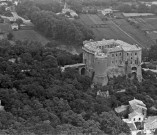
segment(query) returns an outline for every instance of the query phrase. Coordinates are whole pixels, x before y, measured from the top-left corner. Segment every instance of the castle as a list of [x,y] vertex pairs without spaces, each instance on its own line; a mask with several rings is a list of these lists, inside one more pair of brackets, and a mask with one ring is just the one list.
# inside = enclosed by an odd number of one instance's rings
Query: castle
[[115,39],[107,40],[103,39],[102,41],[91,41],[93,40],[88,41],[84,41],[84,46],[82,47],[83,51],[83,63],[85,64],[86,74],[91,77],[94,83],[104,85],[102,86],[107,85],[109,76],[110,77],[122,75],[125,75],[131,78],[133,78],[136,76],[139,81],[143,80],[142,79],[141,66],[141,57],[142,49],[137,45],[131,45],[127,43],[120,40],[113,40]]

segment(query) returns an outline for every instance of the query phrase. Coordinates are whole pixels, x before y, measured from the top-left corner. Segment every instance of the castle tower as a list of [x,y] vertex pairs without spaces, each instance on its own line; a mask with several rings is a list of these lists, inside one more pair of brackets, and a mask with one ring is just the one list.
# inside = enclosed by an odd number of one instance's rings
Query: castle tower
[[95,54],[94,71],[95,73],[93,81],[98,84],[100,84],[104,86],[105,84],[106,86],[108,82],[107,73],[107,66],[108,66],[107,64],[108,58],[106,54],[102,53],[99,53]]

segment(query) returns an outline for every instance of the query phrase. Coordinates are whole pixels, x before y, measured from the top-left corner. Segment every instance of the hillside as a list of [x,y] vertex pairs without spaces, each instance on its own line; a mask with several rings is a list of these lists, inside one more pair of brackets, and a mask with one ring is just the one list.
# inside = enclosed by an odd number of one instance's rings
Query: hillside
[[80,19],[79,21],[83,23],[92,29],[96,38],[96,40],[102,40],[103,38],[108,39],[117,39],[122,40],[131,44],[139,44],[141,47],[146,48],[144,47],[149,47],[152,45],[154,45],[154,43],[150,37],[146,36],[143,32],[129,24],[125,19],[104,20],[103,22],[101,19],[98,15],[86,14],[82,14],[81,16],[80,14]]

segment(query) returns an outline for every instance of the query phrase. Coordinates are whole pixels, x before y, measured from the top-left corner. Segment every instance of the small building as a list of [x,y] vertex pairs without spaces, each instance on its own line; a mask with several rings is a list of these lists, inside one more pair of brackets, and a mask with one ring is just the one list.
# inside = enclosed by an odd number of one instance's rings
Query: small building
[[11,24],[12,31],[13,30],[18,30],[19,28],[18,24],[16,23],[15,23]]
[[115,107],[115,111],[119,116],[124,117],[128,114],[129,105],[122,105],[120,106],[116,108]]
[[110,8],[102,10],[102,14],[104,15],[108,15],[113,14],[113,10]]
[[104,97],[104,98],[108,98],[110,95],[109,96],[109,91],[103,91],[99,90],[98,92],[97,90],[97,96]]
[[8,60],[9,62],[14,63],[16,62],[16,59],[14,58],[12,58]]
[[144,126],[144,133],[146,133],[146,135],[149,134],[153,134],[157,128],[157,116],[152,116],[148,117],[145,121]]
[[[62,10],[61,14],[65,14],[65,15],[69,14],[69,17],[74,17],[72,18],[78,17],[78,14],[73,10],[68,7],[66,1],[64,7]],[[56,14],[59,15],[59,13]]]
[[9,5],[5,2],[2,2],[1,1],[0,6],[6,6]]
[[[132,120],[132,117],[136,116],[136,115],[140,118],[142,118],[143,115],[143,119],[146,118],[147,113],[147,109],[145,104],[141,101],[136,99],[132,99],[134,100],[129,101],[129,110],[131,118]],[[138,122],[139,121],[141,121],[141,119],[136,120],[138,119],[133,119]]]

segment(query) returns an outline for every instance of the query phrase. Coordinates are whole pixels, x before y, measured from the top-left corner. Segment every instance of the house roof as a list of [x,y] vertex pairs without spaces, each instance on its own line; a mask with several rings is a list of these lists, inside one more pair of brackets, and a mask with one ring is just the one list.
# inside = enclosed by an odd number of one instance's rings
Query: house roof
[[116,112],[119,113],[120,113],[127,110],[128,109],[128,105],[124,105],[120,106],[116,108],[115,109]]
[[127,123],[127,124],[129,127],[131,131],[133,131],[137,130],[135,124],[133,123]]
[[141,101],[136,99],[132,99],[134,100],[129,101],[129,103],[133,110],[137,110],[142,108],[143,109],[147,110],[146,105]]
[[145,125],[144,123],[145,129],[157,129],[157,116],[149,116],[151,117],[147,117],[149,118],[145,120]]
[[132,118],[136,116],[136,115],[140,115],[140,114],[134,111],[135,112],[133,112],[127,115],[129,115],[129,118]]

